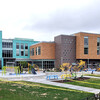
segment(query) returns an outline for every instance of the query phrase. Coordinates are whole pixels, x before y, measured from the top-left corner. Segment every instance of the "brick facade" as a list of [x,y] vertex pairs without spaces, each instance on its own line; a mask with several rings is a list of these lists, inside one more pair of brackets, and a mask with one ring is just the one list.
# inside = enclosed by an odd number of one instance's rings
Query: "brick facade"
[[[98,34],[92,34],[81,32],[76,34],[75,33],[76,39],[76,59],[100,59],[100,55],[97,55],[97,38],[100,37],[100,35]],[[89,47],[88,51],[88,54],[84,54],[84,36],[88,36],[88,47],[89,45],[88,49]]]
[[[33,47],[34,49],[34,56],[31,56],[30,54],[30,58],[33,59],[55,59],[55,43],[51,42],[47,42],[47,44],[45,41],[44,43],[40,43],[30,46],[30,51]],[[41,49],[41,54],[40,55],[36,55],[36,47],[40,47]]]
[[75,63],[76,61],[76,37],[74,36],[65,35],[61,35],[54,38],[54,39],[56,46],[56,57],[55,66],[58,67],[63,63]]

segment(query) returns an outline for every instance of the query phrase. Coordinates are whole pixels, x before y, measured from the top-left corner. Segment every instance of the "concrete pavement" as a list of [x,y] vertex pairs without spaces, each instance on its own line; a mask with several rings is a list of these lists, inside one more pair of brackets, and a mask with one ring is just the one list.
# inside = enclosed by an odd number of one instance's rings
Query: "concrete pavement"
[[51,80],[43,79],[34,79],[32,78],[28,80],[24,80],[27,81],[34,82],[46,84],[51,85],[62,87],[72,89],[79,90],[87,92],[92,92],[90,93],[98,94],[100,91],[100,89],[96,89],[87,87],[79,86],[68,84],[61,83],[55,82],[49,81]]

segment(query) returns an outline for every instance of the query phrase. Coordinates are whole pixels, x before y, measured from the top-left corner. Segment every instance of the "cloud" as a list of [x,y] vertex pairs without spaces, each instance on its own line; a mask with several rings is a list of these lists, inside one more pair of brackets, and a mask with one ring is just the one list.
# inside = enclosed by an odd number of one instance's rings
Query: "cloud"
[[4,31],[3,32],[3,38],[12,38],[16,37],[27,38],[32,38],[36,40],[48,40],[53,40],[53,37],[60,34],[72,34],[80,31],[91,32],[100,32],[100,9],[99,3],[100,5],[100,0],[1,0],[0,3],[1,4],[0,9],[0,30]]
[[30,25],[26,25],[24,28],[24,29],[29,30],[41,32],[59,32],[63,33],[81,31],[93,31],[99,29],[99,32],[100,32],[99,26],[100,28],[100,8],[99,4],[100,2],[97,0],[97,2],[91,2],[88,4],[81,7],[81,6],[78,7],[74,6],[72,7],[74,8],[70,8],[73,6],[68,7],[66,7],[58,9],[55,11],[46,15],[43,15],[45,16],[41,18],[41,15],[39,20],[38,18],[38,21],[34,23],[34,21],[33,23],[32,21]]

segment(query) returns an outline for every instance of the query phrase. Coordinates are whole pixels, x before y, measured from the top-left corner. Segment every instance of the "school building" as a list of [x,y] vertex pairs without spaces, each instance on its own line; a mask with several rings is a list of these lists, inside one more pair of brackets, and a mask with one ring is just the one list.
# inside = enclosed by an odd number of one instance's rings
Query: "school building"
[[76,33],[72,35],[61,35],[54,37],[54,41],[50,42],[46,41],[46,42],[39,41],[35,41],[32,39],[17,38],[11,39],[2,39],[2,31],[0,31],[0,68],[2,68],[4,66],[16,66],[19,61],[26,61],[30,63],[31,64],[36,64],[42,69],[47,69],[57,67],[61,67],[59,66],[63,63],[72,63],[70,64],[76,63],[80,60],[82,60],[86,61],[87,65],[90,66],[95,66],[95,65],[100,63],[100,34],[96,34],[83,32]]

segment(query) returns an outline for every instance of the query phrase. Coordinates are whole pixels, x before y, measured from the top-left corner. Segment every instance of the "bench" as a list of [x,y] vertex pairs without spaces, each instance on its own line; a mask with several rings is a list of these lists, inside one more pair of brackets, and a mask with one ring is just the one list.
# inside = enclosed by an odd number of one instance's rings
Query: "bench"
[[58,80],[58,75],[50,75],[46,76],[47,77],[45,78],[50,80],[51,78],[55,79],[56,77]]

